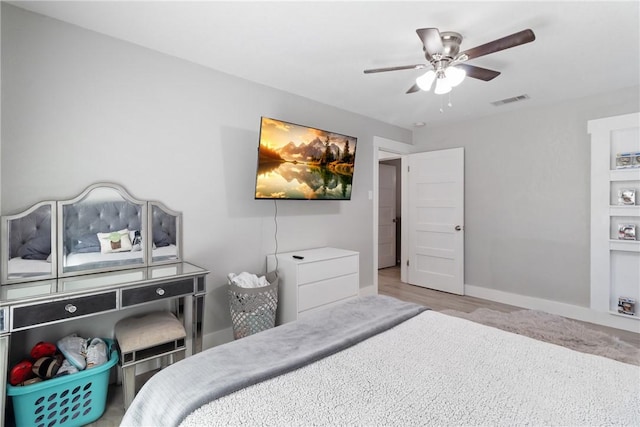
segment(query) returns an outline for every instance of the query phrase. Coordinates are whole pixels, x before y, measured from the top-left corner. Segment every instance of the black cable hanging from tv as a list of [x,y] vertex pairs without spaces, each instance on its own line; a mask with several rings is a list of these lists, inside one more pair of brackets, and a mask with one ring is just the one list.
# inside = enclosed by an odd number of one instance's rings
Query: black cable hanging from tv
[[277,236],[278,232],[277,213],[278,213],[277,204],[277,199],[273,199],[274,201],[274,219],[275,229],[274,233],[275,249],[274,255],[275,259],[275,273],[277,278],[278,270],[278,259],[277,255],[278,251],[278,241]]

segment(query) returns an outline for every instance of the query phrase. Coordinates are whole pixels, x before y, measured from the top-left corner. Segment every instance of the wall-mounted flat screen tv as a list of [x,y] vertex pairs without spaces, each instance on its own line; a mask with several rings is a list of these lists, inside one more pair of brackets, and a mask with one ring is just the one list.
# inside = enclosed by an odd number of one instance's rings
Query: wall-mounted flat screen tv
[[357,143],[357,138],[265,117],[261,118],[255,195],[255,199],[331,200],[349,200],[351,196]]

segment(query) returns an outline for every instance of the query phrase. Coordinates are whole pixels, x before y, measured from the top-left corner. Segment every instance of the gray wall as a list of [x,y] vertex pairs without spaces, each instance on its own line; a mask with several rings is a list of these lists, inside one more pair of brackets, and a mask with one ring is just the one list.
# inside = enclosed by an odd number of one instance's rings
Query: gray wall
[[589,243],[590,235],[590,141],[587,129],[587,120],[640,111],[639,88],[599,96],[575,100],[548,108],[521,110],[436,129],[422,129],[414,132],[414,144],[425,150],[465,147],[465,284],[588,307],[590,296]]
[[[2,136],[0,131],[0,195],[1,195],[2,181],[1,165],[2,153]],[[2,12],[3,8],[0,6],[0,59],[2,55],[2,35],[1,37],[2,31]],[[1,101],[0,104],[0,130],[2,129],[2,112]],[[2,86],[0,83],[0,100],[2,97]],[[0,196],[0,212],[2,212],[2,201]],[[0,82],[2,82],[2,78],[1,67],[0,68]]]
[[372,187],[372,145],[373,135],[411,143],[412,132],[234,77],[2,3],[2,134],[1,195],[3,215],[19,211],[43,199],[72,197],[96,181],[114,181],[126,187],[134,197],[159,200],[184,214],[185,259],[213,271],[209,276],[205,334],[231,326],[226,297],[226,275],[230,272],[250,271],[259,272],[265,268],[265,255],[275,250],[274,201],[253,200],[260,116],[264,115],[358,137],[358,143],[352,200],[347,202],[316,201],[310,202],[278,201],[278,250],[284,251],[329,245],[360,251],[360,286],[373,285],[372,236],[372,202],[367,196]]

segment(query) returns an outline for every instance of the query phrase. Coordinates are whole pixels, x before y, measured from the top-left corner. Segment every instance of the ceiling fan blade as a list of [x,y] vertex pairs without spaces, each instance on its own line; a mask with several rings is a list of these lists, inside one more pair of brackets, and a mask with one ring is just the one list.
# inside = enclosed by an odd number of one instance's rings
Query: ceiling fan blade
[[439,30],[436,28],[425,28],[421,29],[417,29],[416,32],[423,44],[426,53],[428,58],[432,56],[433,54],[442,53],[444,48]]
[[419,91],[420,89],[417,84],[414,84],[411,88],[407,90],[406,94],[414,93]]
[[467,76],[485,81],[489,81],[501,74],[500,72],[471,65],[465,63],[463,64],[457,64],[456,67],[460,68],[465,70]]
[[400,66],[381,68],[363,70],[365,74],[393,71],[411,69],[422,69],[427,67],[427,65],[425,64],[417,64],[413,65]]
[[467,60],[475,58],[510,48],[531,42],[535,40],[535,35],[532,30],[528,29],[510,35],[476,47],[465,51],[459,54],[458,59],[463,57]]

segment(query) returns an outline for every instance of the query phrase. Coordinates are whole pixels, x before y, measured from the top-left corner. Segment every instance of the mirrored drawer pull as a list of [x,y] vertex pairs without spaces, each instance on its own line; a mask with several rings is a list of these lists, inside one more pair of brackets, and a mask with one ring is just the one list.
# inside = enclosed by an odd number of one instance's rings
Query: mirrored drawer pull
[[164,295],[165,293],[164,289],[161,288],[157,288],[156,291],[156,293],[160,296]]
[[71,304],[67,304],[65,307],[65,310],[70,313],[75,313],[77,311],[77,307],[75,305]]

